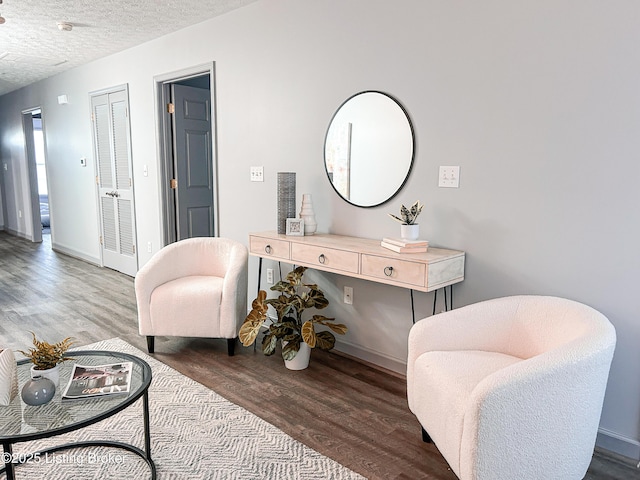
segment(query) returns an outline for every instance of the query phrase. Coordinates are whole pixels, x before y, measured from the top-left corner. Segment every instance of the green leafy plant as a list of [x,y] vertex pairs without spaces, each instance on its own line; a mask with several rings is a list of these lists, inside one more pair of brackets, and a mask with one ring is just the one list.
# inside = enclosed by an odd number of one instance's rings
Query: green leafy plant
[[419,201],[417,201],[408,209],[403,205],[401,205],[400,213],[400,217],[392,214],[387,214],[395,220],[405,225],[414,225],[416,221],[424,206],[424,204],[421,205]]
[[[329,305],[329,301],[325,298],[324,294],[316,284],[306,284],[301,281],[306,267],[297,267],[287,275],[286,280],[278,282],[270,290],[280,292],[279,297],[267,299],[266,291],[260,290],[257,297],[252,303],[252,309],[246,318],[239,331],[239,338],[244,346],[251,346],[256,339],[262,326],[268,323],[268,328],[262,341],[262,350],[265,355],[271,355],[275,353],[279,339],[286,343],[282,349],[282,355],[285,360],[292,360],[298,353],[301,343],[305,342],[309,347],[330,350],[335,346],[335,337],[332,332],[345,335],[347,328],[344,324],[336,324],[334,318],[330,318],[320,315],[314,315],[309,319],[303,321],[302,316],[304,311],[311,308],[324,309]],[[273,307],[277,314],[277,321],[267,321],[267,314],[269,306]],[[332,330],[316,332],[315,325],[322,325]]]
[[35,370],[46,370],[54,367],[60,363],[70,359],[64,355],[73,343],[72,338],[68,337],[57,343],[51,344],[45,341],[38,340],[34,332],[30,332],[33,337],[33,344],[35,348],[30,348],[28,352],[20,350],[18,351],[29,358],[34,365]]

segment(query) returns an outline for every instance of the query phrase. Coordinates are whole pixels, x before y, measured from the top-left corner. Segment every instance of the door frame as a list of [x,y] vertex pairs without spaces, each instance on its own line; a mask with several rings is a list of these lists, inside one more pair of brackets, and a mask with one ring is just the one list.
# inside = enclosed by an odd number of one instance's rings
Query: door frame
[[154,89],[156,105],[156,122],[158,162],[157,161],[161,211],[161,225],[163,236],[163,247],[176,241],[175,209],[174,194],[170,186],[173,168],[172,137],[172,121],[166,107],[170,100],[170,84],[209,74],[210,86],[212,129],[211,135],[212,147],[213,196],[214,236],[219,236],[219,212],[218,189],[217,148],[217,121],[215,85],[215,62],[211,62],[160,75],[154,77]]
[[[42,223],[40,209],[35,148],[33,121],[33,113],[40,111],[42,125],[45,160],[45,169],[46,167],[46,141],[44,116],[42,107],[39,106],[26,109],[21,112],[25,144],[25,151],[27,167],[28,181],[30,192],[30,206],[31,210],[29,218],[31,219],[32,232],[31,241],[35,243],[40,243],[43,241],[42,232]],[[51,206],[49,212],[51,217]]]

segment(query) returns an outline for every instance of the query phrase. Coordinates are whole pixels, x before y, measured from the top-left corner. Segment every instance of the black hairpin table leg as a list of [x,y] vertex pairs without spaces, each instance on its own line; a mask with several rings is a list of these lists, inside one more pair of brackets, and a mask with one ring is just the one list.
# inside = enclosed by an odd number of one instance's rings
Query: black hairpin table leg
[[413,289],[410,289],[411,307],[412,317],[412,321],[414,325],[416,321],[415,316],[414,300]]

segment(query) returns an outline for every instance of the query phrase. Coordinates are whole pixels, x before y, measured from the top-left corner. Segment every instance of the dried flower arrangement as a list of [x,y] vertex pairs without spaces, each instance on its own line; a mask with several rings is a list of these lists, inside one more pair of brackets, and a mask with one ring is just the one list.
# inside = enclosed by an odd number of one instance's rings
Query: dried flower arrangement
[[39,370],[46,370],[54,367],[60,363],[70,359],[65,356],[68,350],[73,343],[72,338],[68,337],[59,342],[52,344],[45,341],[38,340],[34,332],[30,332],[33,337],[33,344],[35,348],[30,348],[28,352],[17,350],[31,360],[34,365],[34,369]]

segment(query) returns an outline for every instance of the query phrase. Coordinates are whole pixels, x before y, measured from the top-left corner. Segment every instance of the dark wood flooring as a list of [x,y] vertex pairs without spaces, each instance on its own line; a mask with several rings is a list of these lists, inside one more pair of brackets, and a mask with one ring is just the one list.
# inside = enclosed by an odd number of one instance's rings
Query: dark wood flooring
[[[334,353],[313,350],[310,367],[304,371],[294,372],[284,369],[280,355],[268,357],[238,344],[235,357],[228,357],[225,340],[170,338],[158,337],[156,341],[156,358],[263,418],[298,440],[368,478],[375,479],[456,479],[434,445],[422,443],[419,424],[407,408],[405,379]],[[48,235],[40,245],[0,232],[0,348],[23,349],[30,346],[30,329],[48,341],[57,341],[66,336],[73,336],[79,346],[117,336],[146,352],[145,338],[138,336],[133,279],[110,269],[100,268],[68,256],[52,252]],[[639,471],[625,460],[597,452],[586,479],[640,479]]]

